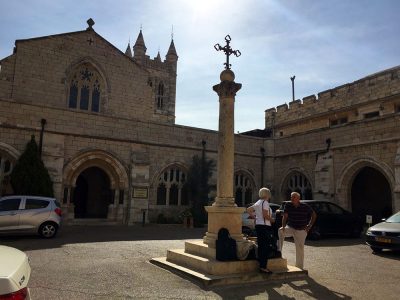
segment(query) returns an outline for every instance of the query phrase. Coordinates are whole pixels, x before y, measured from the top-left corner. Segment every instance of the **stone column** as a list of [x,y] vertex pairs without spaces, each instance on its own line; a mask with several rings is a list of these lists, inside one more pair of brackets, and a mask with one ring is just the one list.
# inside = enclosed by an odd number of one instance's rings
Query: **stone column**
[[215,201],[212,206],[204,207],[208,213],[208,230],[202,241],[211,247],[215,248],[215,243],[219,229],[224,227],[228,229],[232,237],[238,241],[243,241],[243,236],[241,232],[242,223],[241,216],[244,211],[244,207],[237,207],[234,200],[233,184],[234,168],[234,104],[236,92],[240,90],[241,84],[234,82],[235,75],[231,70],[227,69],[220,74],[221,83],[212,88],[218,94],[220,103],[219,120],[218,149],[217,174],[217,195]]
[[67,204],[68,206],[67,219],[70,220],[74,219],[75,218],[74,209],[74,202],[73,196],[74,198],[74,193],[75,187],[73,186],[71,187],[70,187],[68,200]]

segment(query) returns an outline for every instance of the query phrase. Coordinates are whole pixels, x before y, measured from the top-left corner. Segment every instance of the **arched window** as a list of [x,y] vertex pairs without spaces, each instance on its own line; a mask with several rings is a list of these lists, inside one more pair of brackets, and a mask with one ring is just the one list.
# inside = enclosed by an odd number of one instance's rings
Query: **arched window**
[[12,194],[12,189],[10,181],[10,175],[13,169],[14,165],[13,161],[7,156],[1,152],[0,153],[0,196],[10,194]]
[[71,73],[68,80],[69,87],[68,91],[68,107],[73,109],[77,109],[95,112],[100,112],[100,98],[102,90],[104,90],[104,84],[102,79],[99,73],[91,64],[87,63],[83,63],[74,69]]
[[235,203],[239,206],[246,206],[251,203],[253,202],[253,192],[254,186],[252,181],[250,177],[246,174],[242,172],[237,172],[239,173],[236,173],[234,178],[235,182]]
[[156,100],[157,108],[158,110],[162,110],[164,107],[164,85],[161,81],[161,83],[159,83],[157,91]]
[[189,205],[189,193],[188,189],[186,185],[186,173],[176,165],[165,170],[160,174],[158,182],[157,191],[157,205]]
[[284,187],[286,199],[284,200],[288,200],[290,199],[290,195],[292,192],[296,192],[300,193],[301,197],[301,199],[305,199],[309,200],[313,198],[312,193],[312,188],[310,183],[304,174],[301,173],[296,171],[296,172],[291,173],[288,177],[286,183]]

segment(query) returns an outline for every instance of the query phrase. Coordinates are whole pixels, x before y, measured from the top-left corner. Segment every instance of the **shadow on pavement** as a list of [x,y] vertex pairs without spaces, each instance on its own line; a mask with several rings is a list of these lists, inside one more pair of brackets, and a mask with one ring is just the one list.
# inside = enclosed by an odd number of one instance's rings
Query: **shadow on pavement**
[[207,228],[191,228],[193,229],[184,228],[180,225],[160,225],[150,224],[143,227],[139,225],[129,226],[108,225],[104,226],[87,226],[83,225],[65,226],[61,229],[55,238],[49,239],[44,239],[35,235],[14,235],[12,236],[0,235],[0,244],[17,248],[23,251],[32,250],[58,248],[66,244],[85,243],[91,243],[117,241],[135,241],[158,240],[174,240],[201,239],[207,230]]
[[[391,259],[398,260],[400,261],[400,251],[397,251],[385,250],[381,252],[373,252],[372,254],[380,257],[387,258]],[[371,251],[372,253],[372,250]]]
[[365,244],[365,240],[364,238],[360,238],[336,237],[327,237],[319,240],[306,240],[305,246],[306,245],[312,247],[332,247],[349,246],[356,245]]
[[[351,299],[351,297],[341,293],[331,290],[315,281],[314,279],[308,277],[304,279],[289,281],[262,283],[249,285],[220,287],[209,289],[217,294],[223,299],[244,299],[248,297],[254,296],[267,299],[293,299],[309,297],[313,299],[335,300],[344,299]],[[302,292],[302,296],[298,294]]]
[[306,280],[298,282],[291,282],[287,284],[294,290],[302,292],[306,295],[316,299],[334,300],[337,299],[351,299],[351,297],[347,295],[343,294],[339,292],[333,291],[315,281],[313,278],[309,277]]

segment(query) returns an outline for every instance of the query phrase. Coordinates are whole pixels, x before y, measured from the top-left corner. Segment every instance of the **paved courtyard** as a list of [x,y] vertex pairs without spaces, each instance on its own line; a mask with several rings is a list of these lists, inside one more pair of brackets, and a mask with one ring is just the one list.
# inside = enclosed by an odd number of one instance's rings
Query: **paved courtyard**
[[[183,241],[187,239],[196,239],[201,237],[206,229],[184,229],[179,226],[169,225],[148,225],[144,227],[138,226],[129,227],[119,226],[65,226],[54,240],[44,240],[34,236],[14,237],[0,236],[0,244],[12,246],[25,251],[31,259],[32,275],[30,282],[31,294],[34,300],[41,299],[227,299],[397,299],[400,292],[400,253],[386,253],[374,255],[361,239],[336,238],[307,242],[305,267],[309,270],[309,276],[306,280],[268,282],[255,284],[246,284],[205,289],[195,283],[149,263],[149,259],[153,257],[165,256],[167,249],[183,248]],[[294,244],[288,240],[285,244],[284,253],[290,264],[294,263]]]

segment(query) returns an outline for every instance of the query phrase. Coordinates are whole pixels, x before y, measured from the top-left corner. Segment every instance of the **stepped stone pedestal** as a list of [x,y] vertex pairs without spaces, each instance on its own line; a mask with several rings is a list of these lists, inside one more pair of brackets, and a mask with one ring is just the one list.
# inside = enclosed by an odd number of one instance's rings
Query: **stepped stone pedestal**
[[260,273],[259,268],[258,261],[254,260],[248,260],[240,261],[240,260],[224,262],[215,260],[216,250],[200,240],[194,241],[185,241],[185,249],[172,249],[167,251],[167,256],[151,259],[152,263],[195,280],[201,283],[205,286],[213,286],[231,284],[236,284],[285,279],[292,279],[301,278],[307,275],[307,271],[291,266],[287,266],[287,260],[283,258],[268,259],[268,268],[274,273],[270,274]]

